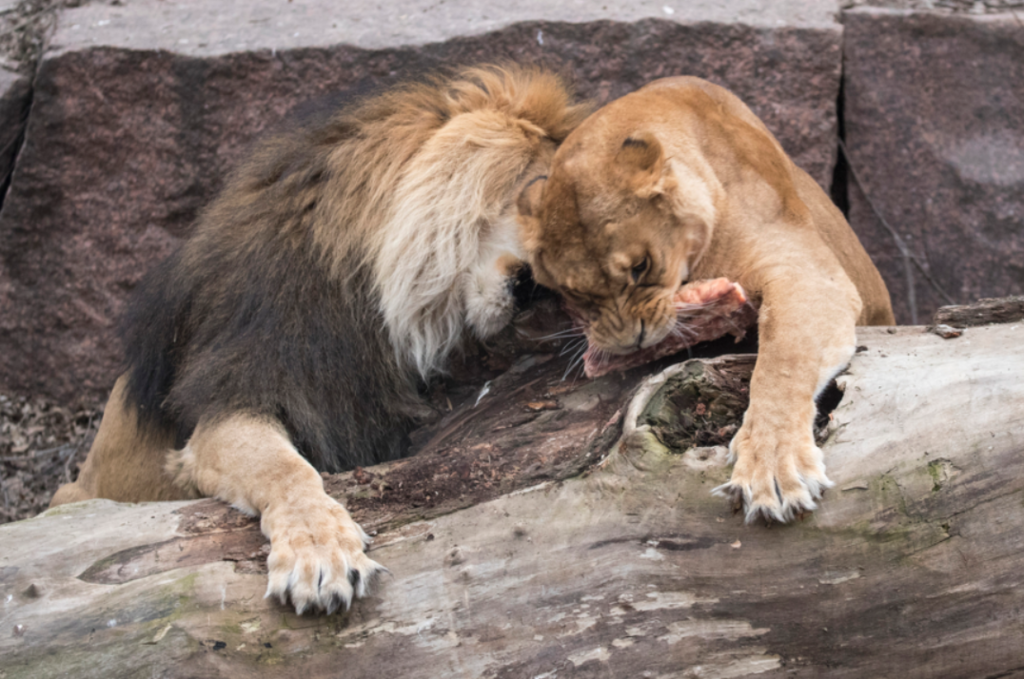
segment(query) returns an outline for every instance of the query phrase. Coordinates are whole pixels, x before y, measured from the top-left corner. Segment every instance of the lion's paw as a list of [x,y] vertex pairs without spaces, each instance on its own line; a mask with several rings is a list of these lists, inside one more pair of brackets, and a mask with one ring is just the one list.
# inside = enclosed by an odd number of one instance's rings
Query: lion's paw
[[314,502],[293,503],[264,513],[263,524],[271,542],[271,551],[268,559],[269,581],[265,597],[277,597],[284,605],[290,600],[299,615],[309,611],[322,611],[330,614],[341,608],[348,609],[353,599],[367,595],[378,577],[389,571],[363,553],[370,540],[341,505],[327,496]]
[[795,443],[772,438],[758,442],[741,430],[730,445],[730,457],[736,462],[730,481],[712,490],[713,494],[730,499],[736,510],[744,510],[746,523],[751,523],[760,517],[769,522],[789,523],[794,517],[814,510],[825,489],[835,485],[825,474],[822,452],[813,442]]

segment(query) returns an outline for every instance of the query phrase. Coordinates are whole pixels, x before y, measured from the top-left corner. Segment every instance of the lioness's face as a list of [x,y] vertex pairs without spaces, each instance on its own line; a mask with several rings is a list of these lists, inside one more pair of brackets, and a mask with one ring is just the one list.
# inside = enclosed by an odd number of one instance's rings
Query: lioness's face
[[687,277],[709,236],[710,227],[705,220],[678,209],[677,185],[664,161],[660,144],[651,135],[633,135],[619,142],[621,151],[609,158],[581,143],[569,146],[572,136],[555,156],[549,176],[529,186],[518,201],[525,243],[536,281],[561,293],[585,324],[589,343],[612,354],[624,354],[655,345],[676,328],[675,293]]

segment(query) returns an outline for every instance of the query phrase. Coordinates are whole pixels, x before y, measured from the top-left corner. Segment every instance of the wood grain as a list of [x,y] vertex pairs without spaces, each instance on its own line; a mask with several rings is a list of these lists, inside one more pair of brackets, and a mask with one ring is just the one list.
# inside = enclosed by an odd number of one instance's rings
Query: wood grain
[[[670,448],[671,408],[687,389],[698,394],[687,417],[727,402],[674,377],[687,372],[703,384],[741,385],[749,357],[722,358],[645,372],[612,384],[547,382],[548,359],[498,385],[494,404],[471,414],[456,407],[416,458],[328,482],[377,533],[372,556],[392,570],[377,593],[342,616],[301,618],[263,595],[265,583],[252,542],[227,536],[257,528],[213,502],[124,506],[102,501],[60,508],[35,519],[0,527],[0,677],[394,677],[1010,677],[1024,674],[1024,359],[1019,324],[967,328],[959,338],[945,340],[921,328],[859,329],[860,350],[838,384],[845,392],[822,435],[828,474],[836,482],[815,513],[789,526],[747,525],[709,490],[729,477],[724,446]],[[380,484],[412,478],[439,485],[441,495],[413,507],[375,500]],[[522,404],[556,399],[561,409],[533,411]],[[444,479],[472,480],[460,493]],[[167,550],[188,543],[184,562]]]

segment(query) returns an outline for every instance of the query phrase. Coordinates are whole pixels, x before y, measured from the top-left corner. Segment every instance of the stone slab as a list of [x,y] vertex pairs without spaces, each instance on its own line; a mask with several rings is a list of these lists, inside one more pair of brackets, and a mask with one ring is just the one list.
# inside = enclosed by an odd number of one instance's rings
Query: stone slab
[[364,49],[388,49],[400,45],[419,45],[484,34],[519,23],[536,21],[584,23],[596,21],[633,22],[654,17],[682,23],[709,22],[776,28],[780,26],[828,28],[835,25],[838,3],[834,0],[607,0],[603,2],[528,0],[499,4],[489,0],[400,0],[377,3],[334,2],[330,0],[299,0],[285,3],[274,0],[255,0],[243,3],[212,3],[205,0],[128,0],[115,6],[100,2],[68,10],[52,42],[52,50],[77,50],[93,44],[143,50],[161,49],[191,56],[214,56],[257,49],[283,50],[344,44]]
[[[927,13],[863,8],[844,13],[844,113],[846,140],[854,169],[864,183],[864,189],[850,182],[850,221],[882,272],[892,294],[898,321],[911,322],[904,265],[895,243],[872,212],[871,202],[925,264],[937,282],[956,303],[1024,293],[1024,20],[1011,13],[980,15]],[[915,269],[914,278],[919,320],[924,321],[945,301]]]
[[2,204],[2,196],[7,187],[7,182],[13,169],[14,160],[19,147],[27,118],[31,97],[31,77],[0,68],[0,204]]
[[[31,80],[26,76],[0,68],[0,206],[7,191],[17,152],[21,145],[31,93]],[[5,265],[0,258],[0,317],[13,312],[14,304],[12,297],[14,283],[6,273]]]
[[[284,124],[312,100],[399,81],[439,67],[502,60],[545,63],[572,76],[582,95],[604,103],[660,76],[697,74],[731,88],[761,116],[794,158],[826,187],[834,164],[835,105],[840,77],[841,31],[839,24],[758,27],[737,23],[682,23],[662,18],[578,23],[539,21],[516,23],[493,31],[416,46],[401,44],[372,49],[346,44],[277,47],[249,17],[266,3],[234,3],[233,25],[264,41],[262,49],[204,54],[163,48],[159,31],[116,45],[69,41],[88,12],[108,12],[167,7],[200,11],[202,4],[139,0],[117,8],[99,4],[68,11],[62,18],[51,50],[44,55],[37,74],[33,111],[11,190],[0,214],[0,290],[7,289],[6,312],[0,316],[0,391],[44,395],[62,402],[102,398],[117,374],[120,352],[111,329],[126,297],[146,269],[169,253],[189,232],[197,211],[219,189],[223,175],[256,135]],[[311,3],[271,3],[284,16]]]

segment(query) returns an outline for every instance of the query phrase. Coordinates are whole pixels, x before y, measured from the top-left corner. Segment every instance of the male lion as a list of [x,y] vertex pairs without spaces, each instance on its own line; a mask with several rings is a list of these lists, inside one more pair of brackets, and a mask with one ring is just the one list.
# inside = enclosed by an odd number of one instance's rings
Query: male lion
[[855,348],[855,325],[894,324],[886,286],[848,224],[817,184],[791,161],[768,130],[738,98],[722,88],[692,76],[661,79],[598,110],[570,135],[555,155],[547,181],[532,181],[518,199],[524,242],[537,282],[560,291],[586,322],[590,344],[610,354],[625,354],[657,344],[676,327],[675,293],[685,281],[722,277],[738,282],[759,303],[759,357],[751,380],[749,409],[729,449],[735,464],[730,482],[715,490],[745,504],[748,522],[759,515],[779,521],[789,521],[796,513],[812,510],[823,489],[831,486],[812,432],[816,397],[849,360]]
[[122,332],[128,368],[115,384],[99,432],[77,481],[58,490],[52,505],[95,497],[136,501],[212,495],[261,518],[261,528],[271,541],[268,594],[291,600],[297,611],[347,607],[382,567],[363,554],[367,537],[343,507],[325,493],[319,471],[337,471],[401,457],[409,426],[427,409],[417,394],[418,383],[438,371],[468,329],[483,338],[503,327],[513,310],[509,281],[521,258],[514,204],[525,181],[546,169],[557,145],[587,114],[557,76],[535,69],[488,67],[463,70],[453,77],[399,88],[335,112],[324,122],[266,142],[230,177],[222,194],[202,213],[193,236],[141,284],[129,308]]

